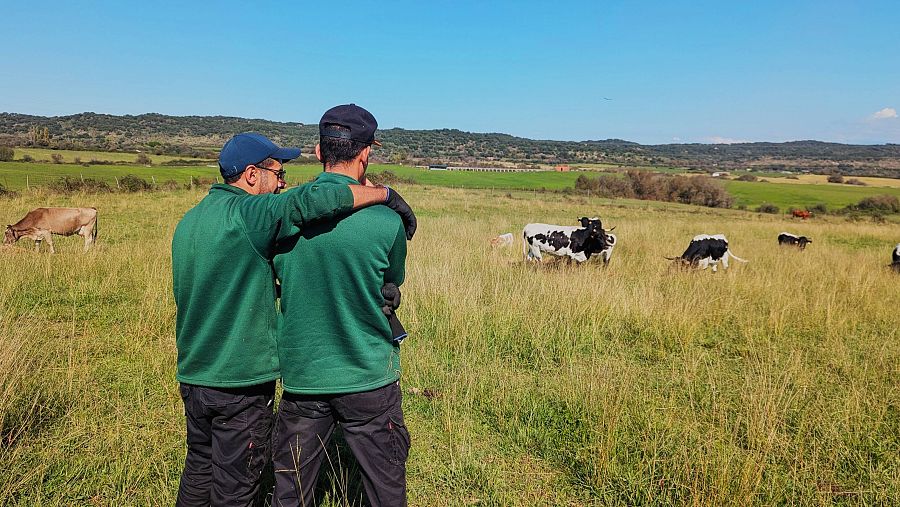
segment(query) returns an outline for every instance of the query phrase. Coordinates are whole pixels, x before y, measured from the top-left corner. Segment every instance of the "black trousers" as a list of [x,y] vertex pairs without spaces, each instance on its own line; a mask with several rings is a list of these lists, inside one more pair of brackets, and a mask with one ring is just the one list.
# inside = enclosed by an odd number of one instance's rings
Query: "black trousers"
[[326,447],[333,433],[336,423],[341,425],[345,440],[359,463],[367,499],[372,506],[406,506],[406,462],[410,446],[410,438],[403,419],[401,390],[398,383],[394,382],[384,387],[366,392],[337,395],[298,395],[285,392],[279,406],[273,437],[273,460],[275,475],[274,507],[301,506],[308,507],[316,505],[314,491],[321,465],[326,457]]
[[185,408],[188,449],[177,498],[176,506],[250,506],[260,503],[260,480],[263,469],[270,459],[270,443],[273,420],[273,404],[275,392],[275,382],[237,389],[210,388],[181,383],[180,389]]

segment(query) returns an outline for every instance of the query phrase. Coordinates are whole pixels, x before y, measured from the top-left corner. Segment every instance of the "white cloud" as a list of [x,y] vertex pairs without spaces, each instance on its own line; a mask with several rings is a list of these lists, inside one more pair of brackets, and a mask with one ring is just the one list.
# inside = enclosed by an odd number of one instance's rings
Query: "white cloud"
[[897,118],[898,116],[897,111],[893,108],[886,107],[876,112],[871,115],[871,119],[879,120],[880,119],[884,119]]
[[704,140],[708,143],[713,144],[730,144],[747,143],[751,141],[738,139],[730,138],[719,136],[713,136]]

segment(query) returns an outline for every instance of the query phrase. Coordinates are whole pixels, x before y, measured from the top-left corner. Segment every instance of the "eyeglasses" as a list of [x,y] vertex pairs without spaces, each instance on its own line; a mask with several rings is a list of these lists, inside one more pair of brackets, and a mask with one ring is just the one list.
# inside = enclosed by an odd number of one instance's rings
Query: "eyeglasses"
[[275,169],[259,166],[254,166],[259,169],[266,170],[271,172],[280,180],[284,180],[286,173],[286,172],[283,168],[279,169]]

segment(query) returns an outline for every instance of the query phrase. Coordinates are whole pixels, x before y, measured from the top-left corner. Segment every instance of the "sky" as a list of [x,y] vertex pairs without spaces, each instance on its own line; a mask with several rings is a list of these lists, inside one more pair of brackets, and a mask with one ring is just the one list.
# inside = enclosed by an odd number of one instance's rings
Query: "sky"
[[382,128],[430,129],[451,128],[474,132],[499,132],[535,139],[574,140],[624,139],[645,144],[815,140],[864,144],[900,143],[900,1],[847,0],[722,2],[702,1],[550,1],[307,2],[303,1],[75,2],[2,0],[5,35],[0,48],[0,111],[52,116],[89,111],[114,114],[218,115],[313,123],[332,105],[354,102],[372,111]]

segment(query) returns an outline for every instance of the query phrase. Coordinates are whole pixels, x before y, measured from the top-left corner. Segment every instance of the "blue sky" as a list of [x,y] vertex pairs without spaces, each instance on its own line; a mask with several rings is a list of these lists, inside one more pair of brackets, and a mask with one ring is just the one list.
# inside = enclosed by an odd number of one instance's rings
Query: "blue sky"
[[452,128],[477,132],[500,132],[537,139],[581,140],[619,138],[642,143],[817,140],[854,143],[900,142],[900,1],[800,1],[708,2],[704,1],[482,2],[455,1],[407,2],[196,1],[192,2],[23,2],[6,0],[3,8],[6,33],[1,49],[0,111],[59,116],[86,111],[119,114],[225,115],[313,123],[331,106],[352,101],[372,111],[383,128],[433,129]]

